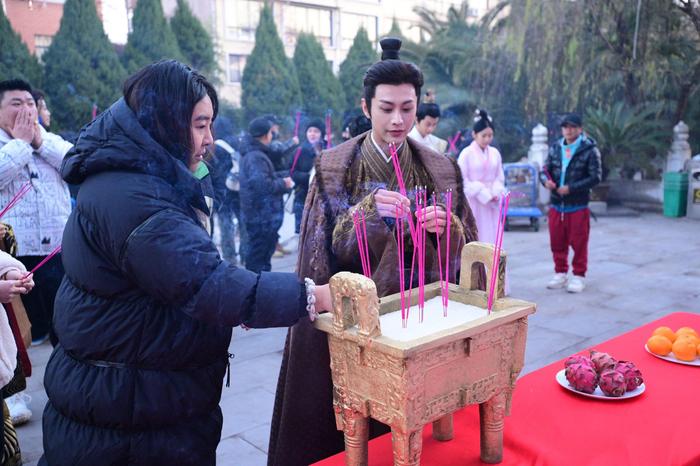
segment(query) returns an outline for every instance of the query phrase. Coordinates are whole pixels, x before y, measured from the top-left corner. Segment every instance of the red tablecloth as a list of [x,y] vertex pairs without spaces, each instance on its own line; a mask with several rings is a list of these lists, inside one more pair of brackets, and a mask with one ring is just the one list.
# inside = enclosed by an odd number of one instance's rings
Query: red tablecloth
[[[633,361],[643,373],[647,390],[640,396],[626,400],[609,401],[586,398],[566,390],[555,381],[555,374],[564,367],[562,360],[522,377],[518,382],[513,396],[512,413],[505,420],[503,465],[572,466],[657,466],[700,465],[700,368],[666,362],[647,353],[643,346],[655,328],[664,325],[675,329],[688,325],[700,331],[700,315],[688,313],[674,313],[596,346],[598,350],[607,352],[617,359]],[[427,466],[463,466],[484,464],[479,459],[479,420],[477,406],[470,406],[455,414],[454,424],[455,436],[452,441],[443,443],[432,439],[430,425],[423,431],[423,451],[421,464]],[[371,441],[369,445],[369,466],[392,466],[391,439],[389,434]],[[340,454],[319,462],[315,466],[344,465],[344,455]]]

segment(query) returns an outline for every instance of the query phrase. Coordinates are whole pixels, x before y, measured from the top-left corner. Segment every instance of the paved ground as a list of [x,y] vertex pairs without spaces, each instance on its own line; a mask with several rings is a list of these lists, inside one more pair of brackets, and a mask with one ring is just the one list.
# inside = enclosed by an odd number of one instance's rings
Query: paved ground
[[[546,290],[544,286],[552,272],[546,228],[537,233],[523,229],[506,232],[504,242],[508,254],[508,265],[512,296],[536,302],[539,310],[530,319],[524,374],[674,311],[700,312],[700,222],[686,219],[669,219],[653,213],[637,217],[603,217],[592,224],[589,272],[586,291],[579,295],[571,295],[562,290]],[[236,327],[230,349],[236,356],[232,364],[231,388],[224,388],[221,404],[225,416],[221,442],[218,451],[219,465],[256,466],[265,464],[272,405],[286,329],[243,331]],[[29,424],[17,428],[26,463],[34,466],[41,453],[41,412],[46,400],[42,382],[43,372],[51,350],[49,344],[29,350],[34,366],[34,374],[29,381],[29,392],[33,398],[31,405],[34,415]],[[293,254],[273,261],[273,269],[280,271],[293,271],[296,259]],[[286,219],[283,238],[290,237],[290,219]]]

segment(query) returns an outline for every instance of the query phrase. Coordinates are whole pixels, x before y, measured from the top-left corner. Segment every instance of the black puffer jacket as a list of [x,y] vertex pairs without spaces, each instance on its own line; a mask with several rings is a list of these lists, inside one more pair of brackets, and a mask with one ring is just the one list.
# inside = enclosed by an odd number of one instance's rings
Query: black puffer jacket
[[273,163],[269,157],[270,149],[256,139],[247,135],[241,142],[241,154],[240,177],[241,182],[240,195],[241,214],[249,234],[256,231],[277,231],[282,225],[284,213],[283,195],[290,191],[286,187],[282,175],[276,172]]
[[295,192],[294,199],[294,203],[304,205],[308,191],[310,178],[310,174],[314,166],[314,162],[316,157],[316,151],[312,145],[307,141],[301,145],[298,160],[293,172],[292,177],[295,184],[294,188]]
[[244,323],[250,327],[289,326],[305,313],[305,288],[293,274],[267,273],[257,275],[222,261],[192,207],[207,212],[199,181],[146,133],[122,99],[82,130],[78,143],[64,161],[62,171],[65,181],[81,185],[76,207],[66,226],[63,239],[63,261],[66,273],[55,301],[54,325],[59,341],[47,366],[44,382],[49,399],[43,415],[43,440],[45,456],[40,463],[57,466],[144,465],[214,465],[223,416],[218,405],[227,364],[231,327]]
[[[572,157],[566,171],[565,184],[569,186],[570,194],[563,196],[559,195],[555,190],[551,191],[551,204],[564,207],[582,206],[587,205],[590,199],[590,190],[601,181],[602,175],[601,156],[594,140],[584,134],[582,142]],[[559,186],[562,173],[561,147],[562,140],[560,139],[550,146],[548,156],[545,163],[547,170],[555,183]],[[544,184],[547,179],[546,174],[540,173],[540,181]]]

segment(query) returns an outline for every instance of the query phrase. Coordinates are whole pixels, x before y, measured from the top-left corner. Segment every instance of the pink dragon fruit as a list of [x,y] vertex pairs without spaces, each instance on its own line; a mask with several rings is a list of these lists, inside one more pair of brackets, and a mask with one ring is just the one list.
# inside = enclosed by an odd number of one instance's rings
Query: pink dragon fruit
[[616,371],[621,373],[624,377],[627,391],[633,390],[640,386],[643,382],[643,378],[641,372],[632,362],[628,361],[619,361],[615,368]]
[[565,376],[570,385],[577,390],[589,394],[594,392],[598,384],[598,376],[595,370],[592,366],[585,363],[575,363],[568,366],[565,371]]
[[591,360],[596,371],[600,375],[605,371],[609,369],[614,369],[617,362],[613,357],[606,353],[596,351],[592,350],[590,354]]
[[605,395],[613,397],[619,397],[625,394],[626,388],[625,378],[623,374],[613,369],[608,369],[601,374],[599,381],[601,390]]
[[582,355],[574,355],[566,359],[565,363],[565,367],[568,367],[573,364],[577,364],[577,363],[589,365],[589,366],[594,367],[592,362],[590,358],[586,356]]

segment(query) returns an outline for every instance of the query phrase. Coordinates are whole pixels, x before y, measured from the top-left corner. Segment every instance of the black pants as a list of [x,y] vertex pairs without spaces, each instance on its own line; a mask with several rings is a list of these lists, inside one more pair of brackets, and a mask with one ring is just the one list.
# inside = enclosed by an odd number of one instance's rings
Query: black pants
[[[56,295],[64,274],[64,270],[60,252],[52,258],[34,273],[33,279],[36,287],[27,295],[22,295],[22,300],[32,326],[31,331],[33,340],[49,335],[54,346],[57,342],[52,326],[54,303]],[[24,264],[27,270],[31,270],[46,257],[44,256],[20,256],[16,258]]]
[[246,228],[248,234],[247,245],[245,252],[245,265],[247,269],[253,272],[258,273],[271,270],[271,259],[278,241],[279,240],[278,229],[263,229],[249,225]]

